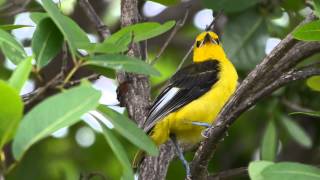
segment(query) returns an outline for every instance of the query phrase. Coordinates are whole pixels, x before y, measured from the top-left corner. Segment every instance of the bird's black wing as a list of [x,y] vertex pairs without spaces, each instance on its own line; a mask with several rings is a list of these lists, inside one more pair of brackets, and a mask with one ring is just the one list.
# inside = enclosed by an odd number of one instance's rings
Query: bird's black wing
[[219,62],[216,60],[209,60],[204,62],[198,63],[194,63],[189,65],[175,73],[169,81],[167,86],[160,94],[155,100],[150,110],[147,118],[144,124],[144,131],[149,132],[159,120],[163,119],[168,114],[177,110],[187,104],[203,95],[218,81],[220,68],[219,67]]

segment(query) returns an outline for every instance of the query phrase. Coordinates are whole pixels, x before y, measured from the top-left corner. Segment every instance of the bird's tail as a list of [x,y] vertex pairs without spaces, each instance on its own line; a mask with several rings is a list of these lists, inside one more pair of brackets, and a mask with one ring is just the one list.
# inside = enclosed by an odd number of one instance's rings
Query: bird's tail
[[141,150],[140,150],[135,154],[132,164],[133,169],[137,170],[139,166],[143,160],[145,156],[145,152]]

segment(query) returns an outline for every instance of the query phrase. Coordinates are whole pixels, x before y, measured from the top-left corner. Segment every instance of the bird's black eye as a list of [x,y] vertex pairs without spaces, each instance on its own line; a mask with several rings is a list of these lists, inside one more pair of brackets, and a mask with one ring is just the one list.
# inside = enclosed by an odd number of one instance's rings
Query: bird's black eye
[[196,46],[198,49],[201,44],[201,41],[196,41]]

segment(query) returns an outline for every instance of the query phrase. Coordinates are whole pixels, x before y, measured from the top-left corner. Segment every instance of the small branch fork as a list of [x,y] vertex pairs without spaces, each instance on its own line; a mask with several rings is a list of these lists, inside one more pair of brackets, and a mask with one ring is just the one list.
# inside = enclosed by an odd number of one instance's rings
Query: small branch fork
[[[320,42],[301,42],[294,39],[290,33],[286,38],[282,40],[266,58],[246,77],[237,89],[235,93],[224,107],[208,131],[208,138],[203,141],[196,152],[193,160],[191,163],[191,169],[192,179],[196,180],[209,179],[207,168],[209,161],[213,156],[214,151],[231,124],[245,111],[254,105],[260,99],[270,94],[275,90],[293,81],[305,79],[314,75],[320,75],[320,68],[315,64],[298,69],[294,68],[297,64],[306,58],[320,51]],[[309,15],[301,24],[309,22],[317,18],[313,15]]]

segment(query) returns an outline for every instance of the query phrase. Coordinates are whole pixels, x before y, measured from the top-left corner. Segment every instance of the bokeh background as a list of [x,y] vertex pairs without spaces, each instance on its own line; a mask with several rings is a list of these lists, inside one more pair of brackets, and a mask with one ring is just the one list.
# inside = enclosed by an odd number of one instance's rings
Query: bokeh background
[[[192,44],[196,35],[204,30],[213,20],[212,14],[222,9],[227,21],[221,39],[228,56],[236,66],[241,80],[258,63],[308,14],[312,12],[307,0],[232,0],[227,1],[217,0],[156,0],[152,1],[140,1],[139,5],[142,21],[153,21],[162,23],[171,20],[177,20],[182,19],[188,6],[190,12],[186,22],[174,37],[169,46],[160,58],[155,66],[163,75],[157,78],[151,78],[153,98],[163,84],[174,72]],[[277,160],[296,161],[311,164],[320,164],[319,141],[319,133],[320,121],[316,118],[289,115],[292,111],[319,110],[320,100],[319,92],[314,91],[307,86],[305,81],[299,81],[278,90],[271,96],[265,98],[254,107],[242,115],[230,129],[228,135],[220,145],[209,166],[210,172],[215,172],[245,166],[251,161],[259,158],[259,151],[265,128],[268,122],[273,120],[276,124],[279,140]],[[96,131],[98,127],[95,121],[89,115],[83,115],[82,122],[70,127],[63,128],[31,148],[17,166],[13,168],[7,176],[8,180],[67,179],[78,179],[80,175],[95,172],[100,173],[109,179],[120,179],[122,172],[122,168],[108,146],[103,136]],[[27,52],[31,52],[30,40],[35,29],[35,25],[29,17],[29,12],[41,11],[40,1],[28,0],[0,0],[0,24],[16,24],[31,25],[29,27],[13,30],[12,34],[23,43]],[[114,32],[120,28],[120,0],[91,0],[90,2],[109,28]],[[73,18],[88,34],[92,42],[99,41],[94,28],[78,4],[76,0],[53,0],[59,4],[63,12]],[[116,92],[117,82],[103,77],[95,82],[95,87],[103,91],[103,97],[100,102],[110,106],[123,113],[123,108],[117,106]],[[297,123],[306,133],[313,143],[308,146],[297,143],[280,123],[281,118],[289,119]],[[167,33],[156,38],[148,40],[148,60],[153,59],[170,33]],[[184,179],[184,168],[178,159],[171,163],[166,179]],[[1,55],[0,60],[0,79],[7,79],[15,67]],[[132,159],[137,149],[119,135],[118,137],[126,147],[128,153]],[[25,94],[32,91],[37,87],[37,83],[30,79],[21,94]],[[43,72],[50,78],[51,69],[55,67],[54,61]],[[306,64],[319,60],[319,54],[307,59]],[[193,152],[187,152],[187,159],[192,160]],[[185,65],[191,62],[190,56]]]

